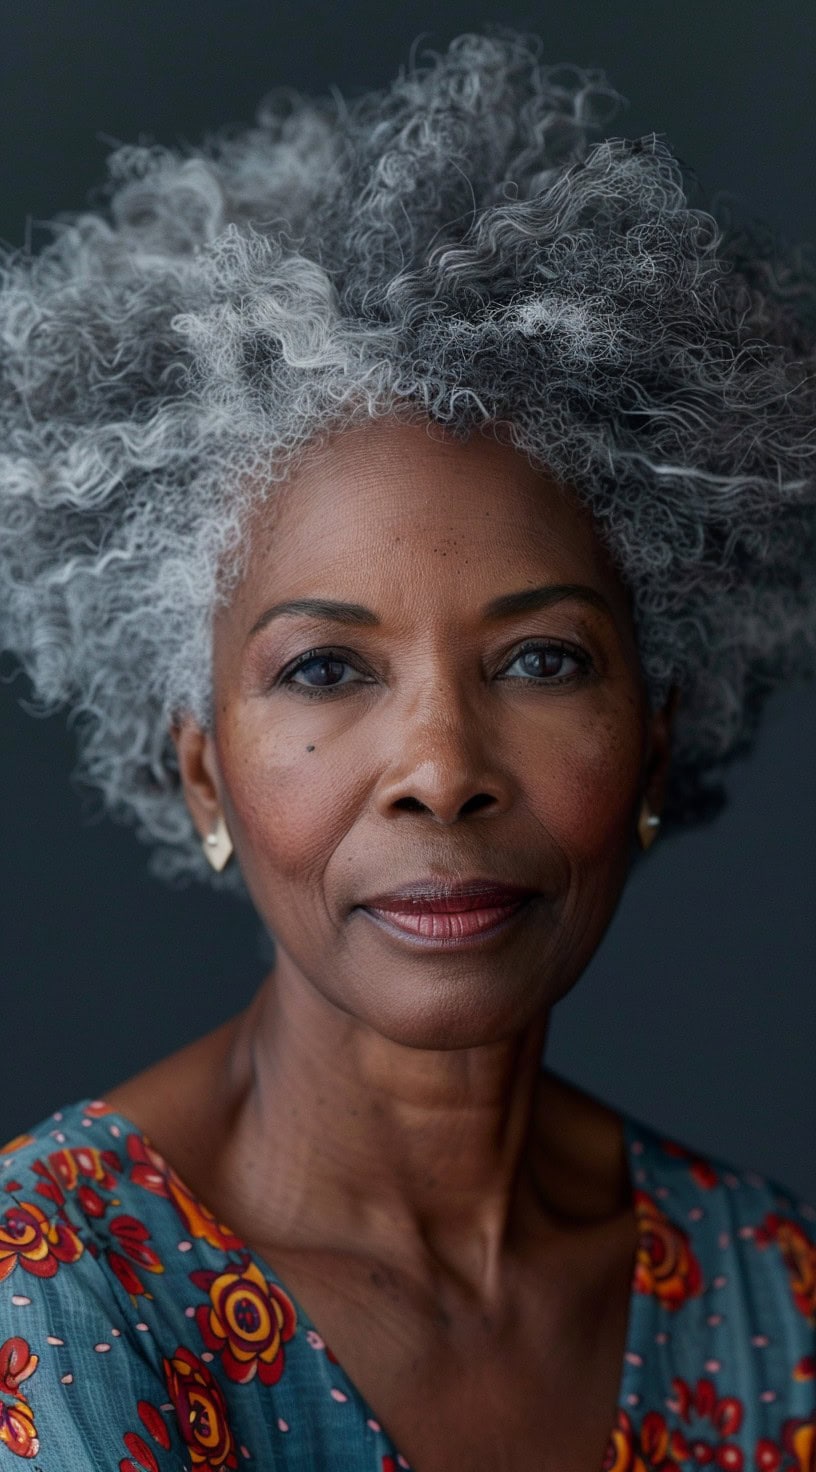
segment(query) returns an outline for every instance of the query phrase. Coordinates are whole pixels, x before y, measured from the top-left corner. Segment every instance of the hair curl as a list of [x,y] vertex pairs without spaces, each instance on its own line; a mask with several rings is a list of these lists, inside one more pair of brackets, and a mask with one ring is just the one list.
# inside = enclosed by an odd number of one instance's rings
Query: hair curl
[[242,574],[242,520],[259,475],[270,492],[310,441],[338,426],[387,414],[424,416],[462,434],[502,424],[514,445],[568,486],[587,504],[630,592],[644,676],[654,705],[677,683],[681,693],[665,817],[668,824],[701,820],[723,801],[722,768],[751,745],[765,696],[782,681],[816,670],[816,431],[814,427],[815,274],[801,252],[784,252],[761,226],[737,231],[690,202],[697,185],[659,136],[598,138],[623,101],[599,71],[541,65],[539,40],[502,28],[462,36],[376,93],[309,99],[282,88],[263,99],[254,128],[209,133],[199,147],[118,146],[96,209],[57,216],[38,256],[5,246],[0,253],[0,639],[29,674],[40,710],[69,706],[80,742],[80,772],[114,816],[136,822],[138,835],[156,845],[152,868],[166,878],[190,874],[241,890],[234,865],[217,878],[208,869],[182,796],[169,724],[182,708],[210,723],[212,610]]

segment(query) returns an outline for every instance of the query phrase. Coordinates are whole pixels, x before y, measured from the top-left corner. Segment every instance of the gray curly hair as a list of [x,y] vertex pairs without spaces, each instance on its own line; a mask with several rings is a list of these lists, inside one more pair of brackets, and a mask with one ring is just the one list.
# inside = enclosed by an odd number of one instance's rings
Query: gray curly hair
[[666,824],[705,819],[723,802],[722,768],[752,743],[764,699],[777,684],[816,669],[815,276],[802,252],[783,251],[761,225],[737,231],[690,201],[698,184],[657,135],[599,138],[623,100],[600,71],[542,65],[538,39],[495,26],[414,61],[386,88],[349,101],[276,90],[261,102],[255,127],[209,133],[199,147],[117,146],[95,209],[56,216],[40,254],[1,247],[0,638],[32,680],[36,709],[69,708],[80,746],[79,774],[101,793],[106,808],[155,845],[152,870],[167,879],[189,874],[241,890],[234,865],[216,877],[208,867],[184,803],[169,726],[181,710],[210,725],[212,612],[239,580],[246,550],[244,515],[254,497],[271,494],[309,444],[341,426],[387,415],[430,419],[465,437],[481,426],[497,430],[586,503],[630,593],[645,683],[653,706],[679,688]]

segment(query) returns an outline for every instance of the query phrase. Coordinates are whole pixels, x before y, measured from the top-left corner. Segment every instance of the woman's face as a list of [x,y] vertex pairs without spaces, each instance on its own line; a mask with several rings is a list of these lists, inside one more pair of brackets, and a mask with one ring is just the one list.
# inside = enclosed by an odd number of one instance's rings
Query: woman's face
[[[668,749],[668,716],[648,712],[627,597],[585,512],[510,447],[478,434],[465,444],[420,425],[384,420],[344,431],[309,456],[251,517],[249,569],[231,605],[217,616],[214,643],[215,719],[212,736],[186,720],[176,735],[187,801],[202,835],[223,811],[252,900],[276,941],[277,962],[344,1012],[394,1041],[431,1049],[470,1046],[512,1035],[564,995],[585,967],[605,932],[625,881],[643,792],[659,810]],[[464,949],[427,949],[384,928],[363,907],[372,897],[430,876],[461,881],[473,875],[533,888],[538,895],[501,931]],[[277,612],[272,607],[304,598],[354,605],[354,612]],[[491,611],[491,603],[543,589],[528,606]]]

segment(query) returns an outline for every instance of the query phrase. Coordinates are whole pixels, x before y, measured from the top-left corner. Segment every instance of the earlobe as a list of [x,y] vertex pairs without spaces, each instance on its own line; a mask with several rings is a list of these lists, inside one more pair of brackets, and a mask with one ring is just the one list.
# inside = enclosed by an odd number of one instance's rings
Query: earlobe
[[171,726],[171,735],[176,748],[180,778],[187,808],[199,834],[203,837],[211,832],[222,808],[220,790],[220,776],[213,738],[210,732],[202,728],[192,716],[185,714]]

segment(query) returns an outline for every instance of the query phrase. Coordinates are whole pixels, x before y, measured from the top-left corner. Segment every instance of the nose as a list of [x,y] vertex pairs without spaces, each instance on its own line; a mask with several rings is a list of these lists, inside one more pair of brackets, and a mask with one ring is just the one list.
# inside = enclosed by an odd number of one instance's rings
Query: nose
[[393,759],[383,771],[377,793],[378,808],[384,816],[394,817],[401,812],[425,812],[440,824],[449,825],[466,816],[477,813],[489,814],[503,812],[511,800],[511,780],[500,764],[496,739],[475,711],[454,688],[437,680],[433,687],[393,712]]

